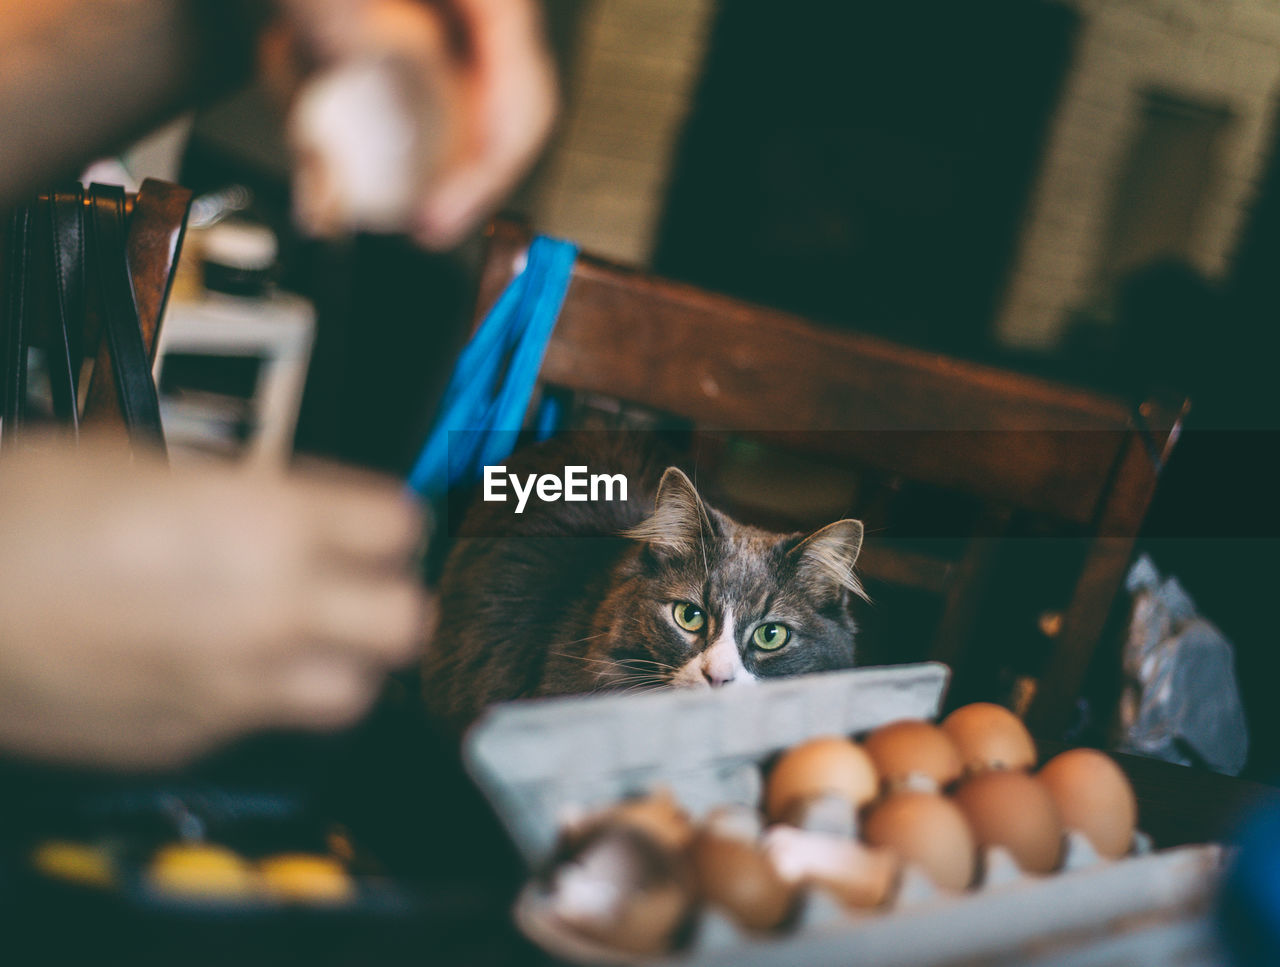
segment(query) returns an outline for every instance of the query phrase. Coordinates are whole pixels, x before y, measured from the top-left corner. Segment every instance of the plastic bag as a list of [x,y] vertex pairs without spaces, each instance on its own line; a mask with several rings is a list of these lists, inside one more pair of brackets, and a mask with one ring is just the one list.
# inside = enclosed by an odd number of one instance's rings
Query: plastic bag
[[1123,659],[1125,683],[1120,706],[1120,735],[1116,749],[1187,765],[1199,765],[1228,775],[1238,775],[1246,762],[1248,747],[1247,728],[1236,675],[1233,646],[1215,626],[1197,614],[1194,602],[1173,576],[1162,580],[1151,558],[1143,554],[1130,569],[1125,586],[1134,599]]

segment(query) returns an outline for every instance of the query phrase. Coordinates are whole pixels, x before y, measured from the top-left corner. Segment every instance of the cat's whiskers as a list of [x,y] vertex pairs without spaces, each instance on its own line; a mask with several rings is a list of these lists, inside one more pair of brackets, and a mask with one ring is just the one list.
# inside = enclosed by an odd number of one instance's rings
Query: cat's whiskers
[[651,678],[637,679],[633,677],[628,677],[620,679],[606,679],[599,677],[595,686],[590,690],[590,694],[619,694],[636,691],[654,690],[667,688],[670,684],[669,680],[662,678]]
[[670,680],[668,676],[644,671],[637,671],[630,674],[626,674],[612,680],[606,684],[614,690],[627,691],[633,690],[643,687],[662,687],[668,685]]
[[631,690],[640,686],[664,687],[670,684],[671,679],[678,670],[675,666],[654,660],[636,657],[602,662],[610,667],[598,671],[597,678],[601,687],[617,690]]
[[[586,664],[596,664],[605,666],[609,669],[627,669],[631,666],[641,666],[634,668],[636,672],[651,670],[642,666],[652,666],[652,671],[675,672],[679,670],[676,666],[651,659],[637,658],[613,659],[601,659],[561,652],[551,651],[550,654],[582,662]],[[601,674],[606,674],[602,670]]]
[[632,658],[619,659],[616,664],[625,665],[650,665],[656,668],[668,671],[678,671],[677,666],[655,660],[636,657]]
[[656,690],[666,687],[668,683],[664,680],[659,681],[637,682],[621,688],[617,688],[610,690],[615,694],[623,694],[647,691]]
[[[571,645],[588,641],[607,635],[609,631],[604,631],[599,633],[563,642],[555,643],[549,646],[551,648],[563,648]],[[548,652],[552,654],[559,654],[568,657],[578,657],[562,652]]]
[[611,688],[619,684],[624,684],[633,680],[641,673],[638,672],[629,672],[612,662],[599,662],[603,667],[594,669],[594,677],[596,684],[593,691]]
[[547,653],[549,654],[580,661],[584,663],[592,663],[606,665],[610,667],[615,667],[621,662],[605,659],[601,659],[561,652],[551,651]]
[[704,580],[709,579],[710,573],[709,559],[706,544],[706,522],[704,517],[700,514],[699,521],[699,531],[700,545],[704,563]]
[[635,680],[644,678],[655,679],[665,679],[667,676],[660,670],[636,669],[627,672],[621,676],[621,680]]
[[[698,525],[698,542],[703,550],[703,563],[704,579],[709,579],[712,574],[712,566],[707,556],[707,512],[699,506]],[[694,465],[694,490],[698,489],[698,466]]]

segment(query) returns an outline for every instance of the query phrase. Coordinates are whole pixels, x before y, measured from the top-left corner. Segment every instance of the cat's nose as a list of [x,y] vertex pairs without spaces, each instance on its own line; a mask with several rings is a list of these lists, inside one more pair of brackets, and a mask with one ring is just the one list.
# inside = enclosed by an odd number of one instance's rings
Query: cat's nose
[[703,654],[701,667],[704,678],[711,687],[720,687],[731,683],[743,669],[731,626],[721,632]]
[[717,668],[704,666],[703,673],[705,679],[712,688],[726,685],[732,682],[735,677],[734,670],[730,669],[726,670],[722,670]]

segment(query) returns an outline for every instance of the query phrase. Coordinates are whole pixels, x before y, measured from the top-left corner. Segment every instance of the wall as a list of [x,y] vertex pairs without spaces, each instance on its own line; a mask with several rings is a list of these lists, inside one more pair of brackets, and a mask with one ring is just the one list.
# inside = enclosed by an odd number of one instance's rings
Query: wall
[[1096,305],[1106,297],[1098,288],[1109,272],[1100,263],[1117,203],[1117,191],[1139,135],[1145,91],[1156,91],[1186,102],[1224,109],[1231,116],[1215,146],[1215,156],[1197,206],[1195,224],[1180,255],[1211,279],[1221,279],[1229,268],[1229,260],[1271,145],[1274,98],[1280,74],[1280,5],[1271,0],[1075,0],[1084,20],[1073,67],[1052,127],[1004,302],[995,324],[995,337],[1004,344],[1035,351],[1051,350],[1060,343],[1073,316]]
[[595,0],[582,7],[563,124],[531,191],[530,209],[538,230],[575,239],[586,249],[624,262],[646,264],[663,204],[672,155],[688,110],[704,51],[714,5],[713,0]]

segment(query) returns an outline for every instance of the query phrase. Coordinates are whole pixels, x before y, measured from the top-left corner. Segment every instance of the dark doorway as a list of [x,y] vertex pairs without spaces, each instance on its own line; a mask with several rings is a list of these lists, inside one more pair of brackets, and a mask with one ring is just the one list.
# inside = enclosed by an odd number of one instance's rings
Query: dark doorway
[[1060,4],[1005,0],[974,5],[935,0],[896,4],[730,0],[721,6],[697,98],[681,144],[654,261],[657,272],[821,319],[963,354],[981,353],[1005,279],[1049,118],[1070,60],[1079,17]]

